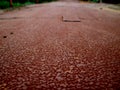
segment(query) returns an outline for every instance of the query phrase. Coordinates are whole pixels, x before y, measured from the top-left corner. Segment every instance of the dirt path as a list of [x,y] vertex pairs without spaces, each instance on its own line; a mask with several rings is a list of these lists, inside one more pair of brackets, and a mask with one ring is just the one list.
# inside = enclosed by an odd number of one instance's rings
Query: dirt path
[[20,10],[17,10],[0,15],[0,90],[49,90],[87,90],[85,89],[92,90],[120,90],[120,14],[118,13],[101,10],[90,8],[89,4],[72,3],[64,2],[53,2],[53,3],[33,5],[27,7]]

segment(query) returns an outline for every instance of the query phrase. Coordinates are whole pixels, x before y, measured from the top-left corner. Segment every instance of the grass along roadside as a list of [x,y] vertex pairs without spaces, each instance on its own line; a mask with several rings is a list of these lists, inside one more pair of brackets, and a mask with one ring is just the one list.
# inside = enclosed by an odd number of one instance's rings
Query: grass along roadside
[[120,10],[120,4],[116,4],[114,5],[110,5],[108,8],[116,10]]

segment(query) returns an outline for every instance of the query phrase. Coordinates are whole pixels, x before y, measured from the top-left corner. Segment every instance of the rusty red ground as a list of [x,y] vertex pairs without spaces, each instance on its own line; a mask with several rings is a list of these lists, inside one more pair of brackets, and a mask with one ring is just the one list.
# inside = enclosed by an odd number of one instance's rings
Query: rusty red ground
[[[52,3],[40,4],[28,6],[19,10],[16,10],[9,12],[4,13],[0,15],[0,90],[120,90],[120,13],[116,12],[112,12],[93,8],[95,4],[82,4],[75,2],[54,2]],[[81,21],[79,22],[64,22],[63,17],[67,17],[72,20],[77,18]]]

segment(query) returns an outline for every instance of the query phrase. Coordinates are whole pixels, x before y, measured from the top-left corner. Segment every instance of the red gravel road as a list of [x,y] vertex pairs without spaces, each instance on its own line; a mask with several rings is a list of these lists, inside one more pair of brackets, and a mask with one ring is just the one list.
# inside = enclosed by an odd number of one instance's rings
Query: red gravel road
[[[93,9],[91,4],[87,4],[58,2],[52,2],[54,3],[32,5],[21,9],[8,12],[4,13],[0,15],[0,90],[120,90],[120,15],[119,13],[95,9]],[[63,20],[63,19],[67,19],[67,22]],[[73,21],[77,19],[79,21]]]

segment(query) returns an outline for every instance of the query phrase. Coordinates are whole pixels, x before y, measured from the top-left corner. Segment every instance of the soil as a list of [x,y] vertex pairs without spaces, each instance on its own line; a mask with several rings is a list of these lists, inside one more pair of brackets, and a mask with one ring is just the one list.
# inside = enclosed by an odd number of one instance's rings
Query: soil
[[[60,1],[56,2],[41,4],[31,5],[26,7],[19,10],[14,10],[0,15],[0,90],[87,90],[85,89],[92,90],[120,90],[120,14],[116,12],[113,12],[99,9],[95,9],[93,4],[86,3],[72,2],[64,2]],[[64,17],[67,22],[63,21]],[[81,22],[74,22],[78,20]]]

